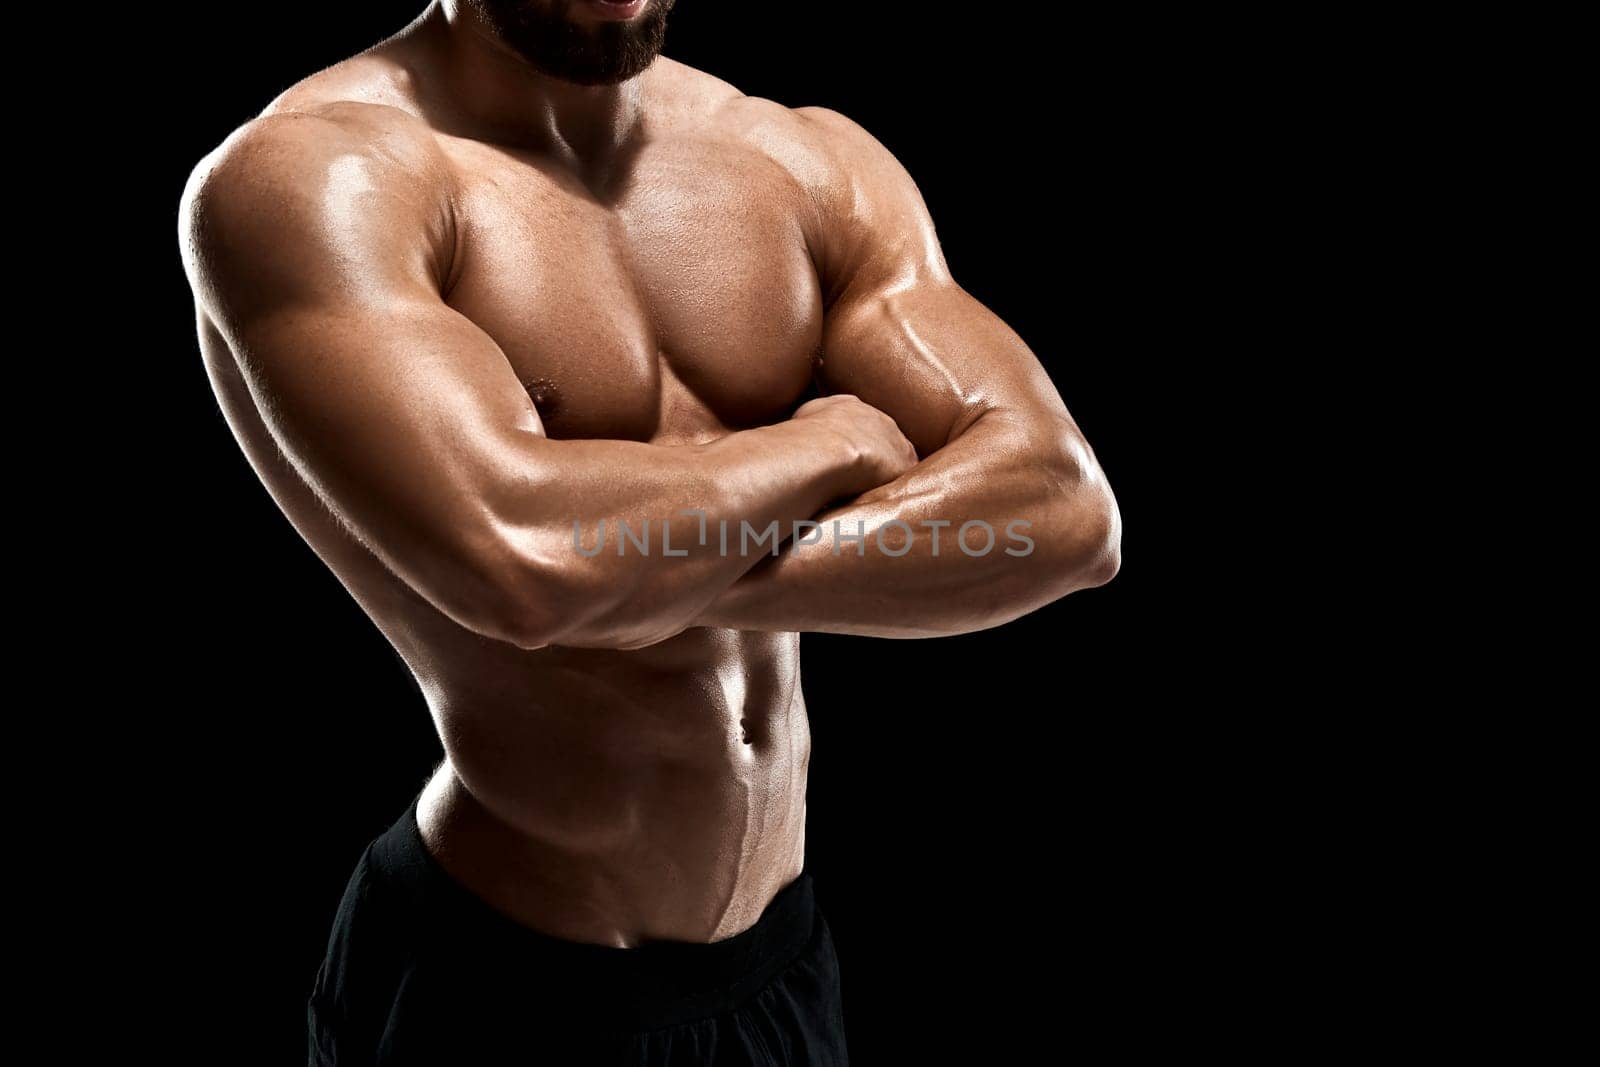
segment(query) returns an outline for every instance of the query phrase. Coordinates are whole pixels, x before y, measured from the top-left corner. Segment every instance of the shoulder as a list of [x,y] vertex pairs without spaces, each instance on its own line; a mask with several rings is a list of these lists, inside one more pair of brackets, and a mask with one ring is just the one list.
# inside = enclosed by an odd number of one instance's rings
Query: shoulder
[[837,155],[847,157],[862,153],[874,154],[879,153],[888,154],[887,148],[860,123],[836,109],[814,105],[793,108],[792,113],[803,125],[807,133]]
[[744,93],[723,80],[675,63],[655,83],[661,99],[676,109],[677,128],[741,146],[766,158],[785,174],[807,246],[830,294],[857,278],[889,277],[908,268],[938,276],[945,270],[933,223],[916,182],[887,146],[862,124],[838,110],[821,106],[792,106]]
[[802,194],[803,228],[830,303],[849,286],[883,283],[912,274],[940,277],[947,273],[936,230],[918,184],[885,144],[857,121],[830,107],[783,107],[775,102],[750,98],[747,135],[791,175]]
[[326,192],[330,186],[357,176],[380,189],[421,191],[448,176],[438,148],[426,128],[413,117],[390,106],[338,100],[304,109],[271,110],[239,127],[194,166],[186,186],[182,203],[187,211],[214,206],[240,211],[269,210],[279,211]]
[[184,227],[222,216],[242,222],[263,211],[282,222],[308,221],[304,216],[350,185],[419,204],[447,188],[451,174],[435,134],[421,116],[410,66],[392,53],[385,43],[307,76],[277,96],[258,116],[235,130],[192,168],[179,211]]
[[735,125],[740,137],[783,167],[805,193],[824,221],[859,223],[861,214],[894,203],[922,204],[914,182],[904,166],[878,137],[854,119],[833,108],[818,106],[791,107],[760,97],[744,96],[724,107],[725,120]]
[[365,163],[375,177],[398,182],[423,182],[443,176],[442,155],[432,130],[421,118],[408,66],[374,48],[310,75],[277,96],[257,117],[235,130],[193,169],[187,191],[243,196],[253,190],[283,193],[325,179],[328,163],[338,158]]
[[877,136],[854,119],[835,109],[819,106],[793,108],[792,112],[799,124],[799,135],[829,164],[824,176],[828,184],[821,190],[824,195],[847,198],[846,208],[857,209],[870,203],[910,199],[920,201],[914,180],[901,162]]
[[747,97],[743,135],[786,170],[803,194],[809,244],[825,281],[832,285],[861,274],[865,266],[880,264],[882,273],[894,273],[909,263],[936,273],[943,270],[935,229],[926,204],[912,176],[885,144],[858,122],[839,111],[823,106],[785,107],[771,101]]
[[651,67],[649,87],[653,108],[679,129],[705,131],[712,130],[762,151],[813,181],[877,155],[893,158],[878,140],[858,123],[835,109],[817,106],[792,107],[764,97],[752,95],[711,73],[662,57]]
[[275,265],[314,278],[318,263],[334,270],[338,258],[394,256],[401,251],[436,248],[448,227],[450,170],[428,128],[412,115],[389,105],[347,100],[327,100],[273,108],[234,131],[193,167],[179,205],[179,239],[186,266],[194,277],[214,280],[233,274],[270,278]]

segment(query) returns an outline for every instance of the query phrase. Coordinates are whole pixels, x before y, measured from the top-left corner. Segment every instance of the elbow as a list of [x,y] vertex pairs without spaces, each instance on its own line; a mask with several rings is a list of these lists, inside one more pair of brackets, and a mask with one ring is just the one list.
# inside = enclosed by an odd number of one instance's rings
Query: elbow
[[1104,501],[1094,505],[1091,526],[1093,533],[1088,539],[1079,566],[1079,588],[1092,588],[1106,585],[1119,574],[1121,561],[1121,519],[1115,500],[1108,491],[1104,495]]
[[1103,586],[1113,580],[1121,569],[1122,522],[1116,499],[1101,469],[1081,441],[1074,440],[1064,453],[1059,476],[1054,479],[1056,506],[1053,511],[1062,534],[1054,543],[1053,568],[1062,593]]
[[449,616],[480,635],[529,651],[555,646],[620,649],[640,648],[669,638],[691,625],[705,605],[699,599],[685,596],[681,583],[662,581],[648,554],[585,551],[568,534],[503,526],[483,531],[465,551],[466,574],[450,584],[455,593]]
[[497,538],[474,547],[464,571],[453,584],[454,602],[446,612],[471,631],[524,650],[536,650],[560,643],[594,613],[593,597],[587,590],[588,584],[575,565]]
[[565,630],[551,603],[528,588],[516,584],[508,583],[484,592],[465,614],[465,625],[479,634],[524,650],[537,650],[556,643]]
[[526,651],[538,650],[556,643],[562,629],[539,606],[508,602],[497,605],[492,613],[481,614],[474,629],[481,634]]
[[1118,575],[1121,563],[1121,521],[1115,500],[1109,492],[1075,493],[1063,508],[1065,535],[1055,541],[1050,557],[1052,599],[1080,590],[1104,586]]
[[510,545],[493,554],[482,566],[473,630],[529,652],[555,645],[590,648],[631,649],[654,643],[683,630],[689,623],[658,603],[658,591],[645,578],[646,570],[634,562],[640,557],[589,559],[573,553],[564,558],[559,548],[552,552],[529,551]]

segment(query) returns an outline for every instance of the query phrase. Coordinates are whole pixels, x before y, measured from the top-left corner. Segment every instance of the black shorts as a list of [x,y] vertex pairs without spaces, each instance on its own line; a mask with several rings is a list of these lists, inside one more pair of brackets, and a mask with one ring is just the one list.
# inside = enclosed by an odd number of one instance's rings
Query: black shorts
[[311,1067],[485,1067],[505,1065],[846,1065],[836,957],[830,933],[815,904],[809,872],[782,889],[752,927],[730,938],[712,943],[664,942],[626,949],[573,942],[544,935],[505,917],[448,875],[422,844],[414,799],[405,813],[364,850],[346,887],[307,1005]]

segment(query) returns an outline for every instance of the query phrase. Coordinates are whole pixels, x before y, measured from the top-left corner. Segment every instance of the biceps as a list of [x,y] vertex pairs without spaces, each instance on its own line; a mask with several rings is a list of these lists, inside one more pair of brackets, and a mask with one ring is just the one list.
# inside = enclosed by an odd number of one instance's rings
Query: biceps
[[541,433],[536,413],[493,341],[442,303],[398,302],[382,308],[285,308],[232,332],[238,367],[265,425],[296,470],[337,516],[396,572],[425,588],[451,579],[468,546],[493,523],[481,505],[490,484],[511,474],[515,437]]
[[822,380],[832,392],[850,392],[892,416],[923,457],[954,440],[983,413],[996,409],[1065,413],[1059,397],[1031,350],[1002,320],[953,281],[948,279],[842,299],[831,311],[825,327]]

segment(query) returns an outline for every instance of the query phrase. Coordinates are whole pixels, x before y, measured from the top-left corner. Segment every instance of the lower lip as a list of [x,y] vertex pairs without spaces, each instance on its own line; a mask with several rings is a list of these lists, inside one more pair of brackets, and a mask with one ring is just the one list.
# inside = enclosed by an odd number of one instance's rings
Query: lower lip
[[622,3],[615,0],[587,0],[587,6],[597,15],[602,18],[612,20],[624,20],[631,19],[642,11],[648,0],[626,0]]

